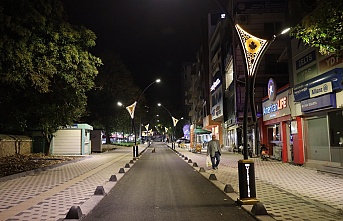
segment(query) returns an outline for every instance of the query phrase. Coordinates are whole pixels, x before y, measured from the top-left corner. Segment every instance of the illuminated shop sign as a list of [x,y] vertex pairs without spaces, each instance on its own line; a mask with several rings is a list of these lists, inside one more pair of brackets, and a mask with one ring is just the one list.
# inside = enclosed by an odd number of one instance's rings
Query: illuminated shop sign
[[332,91],[332,86],[331,82],[327,82],[327,83],[322,84],[315,87],[310,88],[310,98],[311,98],[323,95],[329,93],[333,92]]
[[268,82],[268,96],[271,101],[275,101],[276,97],[277,90],[275,81],[271,78],[270,78]]
[[293,97],[289,98],[290,90],[289,86],[281,88],[277,91],[277,95],[275,101],[268,99],[263,100],[261,113],[263,117],[263,121],[267,121],[273,119],[274,119],[285,116],[290,114],[290,108],[289,106],[291,101],[291,105],[292,103],[292,98]]
[[215,90],[216,89],[218,85],[220,85],[221,82],[219,78],[212,84],[212,87],[211,85],[210,90],[211,92]]
[[272,104],[266,107],[263,107],[263,115],[271,114],[272,113],[283,109],[287,107],[287,97],[284,97],[280,99],[275,103],[272,103]]
[[339,91],[343,89],[343,86],[341,82],[343,81],[343,73],[342,68],[337,68],[332,70],[308,80],[294,86],[293,93],[294,91],[294,98],[295,102],[299,102],[313,97],[319,96],[336,91]]

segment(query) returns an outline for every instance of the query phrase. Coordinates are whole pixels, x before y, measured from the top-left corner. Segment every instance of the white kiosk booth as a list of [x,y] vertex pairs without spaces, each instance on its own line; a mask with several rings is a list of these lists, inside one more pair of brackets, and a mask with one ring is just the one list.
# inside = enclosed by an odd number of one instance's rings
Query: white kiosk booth
[[91,154],[91,150],[90,133],[94,128],[90,125],[86,124],[75,124],[71,126],[62,127],[53,134],[53,138],[51,144],[51,155],[87,155]]

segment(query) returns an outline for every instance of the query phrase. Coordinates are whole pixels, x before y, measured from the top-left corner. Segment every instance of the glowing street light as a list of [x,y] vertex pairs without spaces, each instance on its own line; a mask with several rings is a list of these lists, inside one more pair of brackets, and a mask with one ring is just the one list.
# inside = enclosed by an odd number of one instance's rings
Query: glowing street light
[[175,138],[175,127],[179,120],[179,119],[173,117],[169,110],[163,105],[160,103],[158,103],[158,106],[162,106],[169,114],[172,119],[173,123],[172,139],[172,147],[174,150],[175,146],[174,140]]
[[162,81],[160,79],[156,79],[156,80],[149,84],[142,92],[139,96],[137,100],[132,104],[126,107],[126,108],[129,113],[132,120],[132,130],[134,134],[134,140],[133,153],[133,157],[138,157],[138,149],[136,135],[136,131],[134,123],[135,113],[135,109],[137,104],[141,97],[147,89],[155,83],[158,83]]
[[247,32],[237,24],[236,25],[226,7],[225,8],[219,0],[215,0],[216,2],[225,13],[227,18],[236,35],[242,44],[238,44],[244,57],[243,62],[245,69],[245,101],[244,105],[243,128],[243,143],[244,159],[238,161],[239,187],[240,197],[237,201],[239,205],[248,204],[254,204],[259,202],[256,198],[255,176],[254,169],[254,161],[248,159],[248,137],[247,133],[248,121],[248,107],[249,98],[253,121],[256,125],[256,112],[254,102],[254,85],[256,76],[256,72],[263,56],[271,44],[278,36],[287,33],[291,28],[284,29],[279,35],[273,35],[272,39],[270,40],[261,39],[254,36]]

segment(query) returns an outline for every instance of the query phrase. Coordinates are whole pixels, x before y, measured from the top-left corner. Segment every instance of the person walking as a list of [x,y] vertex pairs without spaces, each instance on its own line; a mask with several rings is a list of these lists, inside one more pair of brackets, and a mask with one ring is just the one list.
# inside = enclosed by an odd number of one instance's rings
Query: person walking
[[207,154],[206,154],[207,156],[210,155],[212,164],[212,169],[214,170],[218,169],[218,166],[220,162],[221,150],[220,143],[219,145],[219,140],[216,139],[216,135],[212,135],[212,140],[208,142]]

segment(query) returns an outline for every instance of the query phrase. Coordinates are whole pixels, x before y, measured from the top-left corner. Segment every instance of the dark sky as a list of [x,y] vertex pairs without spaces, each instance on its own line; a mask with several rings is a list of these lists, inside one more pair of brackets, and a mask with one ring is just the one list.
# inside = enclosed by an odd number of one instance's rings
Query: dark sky
[[[171,109],[183,101],[180,84],[181,74],[180,76],[182,62],[195,61],[196,53],[200,46],[200,25],[201,19],[206,19],[208,12],[220,9],[214,0],[96,0],[62,0],[64,6],[69,18],[69,22],[76,25],[82,25],[96,33],[97,37],[97,45],[94,49],[94,54],[103,50],[110,50],[119,55],[127,67],[133,75],[137,84],[142,90],[157,78],[160,77],[163,82],[158,85],[154,85],[146,91],[147,99],[163,103]],[[168,100],[174,100],[170,104]]]

